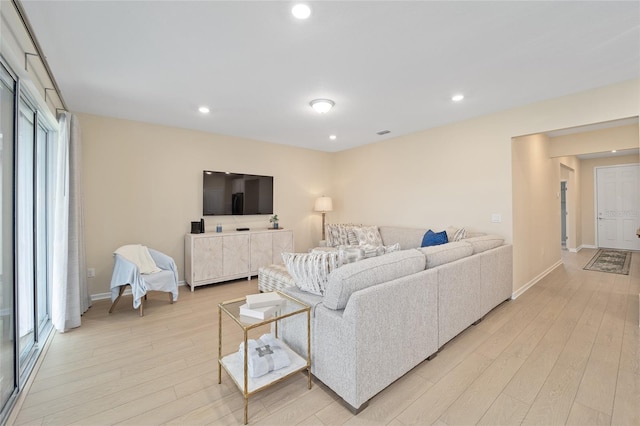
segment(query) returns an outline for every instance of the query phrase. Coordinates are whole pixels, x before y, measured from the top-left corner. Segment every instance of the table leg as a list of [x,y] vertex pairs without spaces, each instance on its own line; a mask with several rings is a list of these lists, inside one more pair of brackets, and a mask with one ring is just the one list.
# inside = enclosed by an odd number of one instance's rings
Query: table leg
[[308,358],[307,359],[308,381],[308,389],[311,389],[312,385],[311,378],[311,369],[310,365],[311,355],[310,331],[310,310],[307,310],[307,354]]
[[246,425],[248,422],[248,338],[247,331],[245,328],[244,335],[244,364],[243,369],[244,367],[244,387],[243,391],[244,397],[244,424]]
[[222,310],[219,306],[218,309],[218,314],[219,325],[218,329],[219,333],[218,357],[218,384],[222,383],[221,382],[221,362],[222,340]]
[[244,401],[244,424],[247,425],[248,423],[248,398],[249,397],[245,396]]

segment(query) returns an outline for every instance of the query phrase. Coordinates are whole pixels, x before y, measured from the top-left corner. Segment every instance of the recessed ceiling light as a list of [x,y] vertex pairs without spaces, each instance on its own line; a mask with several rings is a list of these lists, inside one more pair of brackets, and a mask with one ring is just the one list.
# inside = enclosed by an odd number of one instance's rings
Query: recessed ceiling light
[[310,102],[311,107],[317,112],[322,114],[326,113],[331,110],[334,105],[335,105],[334,101],[327,99],[315,99]]
[[335,135],[330,135],[329,138],[331,140],[336,140],[337,138],[337,136]]
[[305,4],[297,4],[292,8],[291,12],[295,18],[300,19],[302,19],[300,20],[306,19],[310,16],[311,12],[311,10],[309,6]]
[[612,150],[611,153],[615,153],[618,151],[616,150]]
[[200,106],[198,109],[199,112],[204,114],[208,114],[210,111],[210,109],[208,107],[204,106]]
[[463,100],[464,99],[464,95],[462,94],[457,94],[453,96],[452,96],[451,100],[455,102],[459,102]]

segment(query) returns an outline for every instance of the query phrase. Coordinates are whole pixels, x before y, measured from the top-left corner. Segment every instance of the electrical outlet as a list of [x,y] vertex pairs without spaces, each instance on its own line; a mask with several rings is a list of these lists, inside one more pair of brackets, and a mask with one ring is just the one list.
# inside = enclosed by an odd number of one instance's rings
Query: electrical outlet
[[90,278],[94,278],[95,276],[95,268],[88,268],[87,271],[87,277]]

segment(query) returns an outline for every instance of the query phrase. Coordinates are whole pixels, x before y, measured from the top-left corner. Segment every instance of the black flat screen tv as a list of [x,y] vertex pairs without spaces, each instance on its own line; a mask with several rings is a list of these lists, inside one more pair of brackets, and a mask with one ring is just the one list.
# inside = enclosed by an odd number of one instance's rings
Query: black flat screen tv
[[256,215],[273,214],[273,177],[247,174],[211,171],[205,170],[203,174],[203,215]]

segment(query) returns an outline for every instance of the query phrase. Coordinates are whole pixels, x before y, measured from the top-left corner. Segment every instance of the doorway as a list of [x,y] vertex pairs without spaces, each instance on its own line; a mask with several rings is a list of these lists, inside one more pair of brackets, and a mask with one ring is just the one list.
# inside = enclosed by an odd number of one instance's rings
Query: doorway
[[640,164],[629,164],[616,166],[600,167],[596,168],[595,178],[596,202],[596,240],[598,247],[629,250],[640,250],[640,238],[636,236],[636,231],[640,225],[640,186],[638,182],[640,175]]

